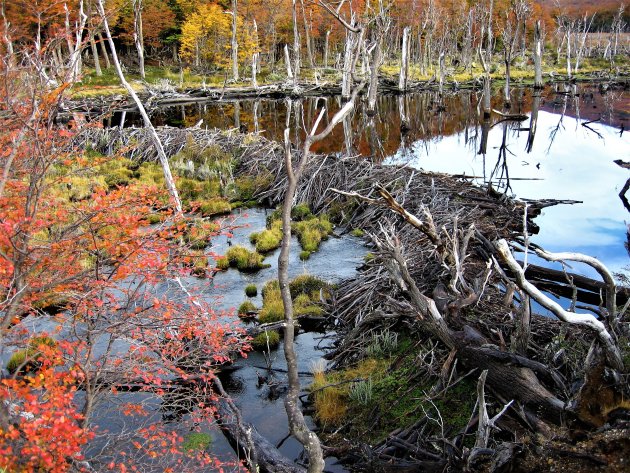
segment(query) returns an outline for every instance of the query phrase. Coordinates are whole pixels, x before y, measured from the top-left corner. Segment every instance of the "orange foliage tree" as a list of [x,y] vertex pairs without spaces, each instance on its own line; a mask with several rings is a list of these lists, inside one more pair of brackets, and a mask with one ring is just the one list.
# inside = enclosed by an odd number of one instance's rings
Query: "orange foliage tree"
[[[230,314],[215,313],[210,303],[186,287],[191,271],[191,259],[208,257],[191,251],[182,236],[189,226],[185,218],[174,219],[165,207],[169,197],[154,181],[136,179],[141,165],[117,156],[108,156],[78,147],[77,129],[57,124],[56,113],[69,84],[53,88],[32,67],[45,61],[46,45],[38,52],[27,46],[14,49],[14,57],[3,57],[0,86],[0,145],[0,356],[9,361],[0,381],[0,469],[7,471],[46,471],[59,472],[92,468],[102,471],[109,468],[122,471],[152,468],[161,471],[193,471],[219,463],[205,452],[181,447],[187,432],[202,429],[213,419],[215,396],[210,387],[217,366],[245,348],[244,339],[230,321]],[[148,217],[159,211],[168,224],[149,226]],[[135,426],[130,430],[103,425],[103,419],[124,426]],[[43,56],[36,61],[24,61],[35,53]],[[209,223],[217,235],[221,226]]]

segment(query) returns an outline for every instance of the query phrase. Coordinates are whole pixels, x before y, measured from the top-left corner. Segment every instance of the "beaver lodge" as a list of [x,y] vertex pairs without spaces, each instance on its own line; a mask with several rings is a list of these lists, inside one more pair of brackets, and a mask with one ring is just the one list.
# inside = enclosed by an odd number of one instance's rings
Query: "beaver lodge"
[[[618,288],[613,277],[597,260],[573,253],[551,254],[529,242],[529,235],[536,232],[535,218],[543,208],[560,201],[520,201],[472,184],[468,179],[439,174],[430,174],[402,166],[383,166],[362,158],[316,155],[310,157],[297,191],[295,203],[308,203],[314,212],[328,212],[340,231],[364,236],[369,252],[357,278],[339,284],[327,302],[327,321],[336,333],[336,348],[328,354],[330,368],[316,373],[304,406],[316,417],[326,452],[352,464],[352,469],[367,471],[550,471],[559,467],[568,471],[622,471],[630,453],[630,411],[628,374],[630,361],[627,290]],[[236,158],[233,178],[247,176],[256,184],[252,194],[261,206],[274,207],[282,201],[286,189],[283,147],[257,136],[211,130],[162,128],[157,131],[170,157],[192,142],[198,147],[219,146]],[[156,159],[147,134],[142,129],[86,129],[79,135],[80,145],[108,154],[122,149],[130,159],[143,161]],[[527,253],[549,260],[583,261],[594,266],[602,276],[601,282],[527,264]],[[554,294],[567,298],[561,303]]]

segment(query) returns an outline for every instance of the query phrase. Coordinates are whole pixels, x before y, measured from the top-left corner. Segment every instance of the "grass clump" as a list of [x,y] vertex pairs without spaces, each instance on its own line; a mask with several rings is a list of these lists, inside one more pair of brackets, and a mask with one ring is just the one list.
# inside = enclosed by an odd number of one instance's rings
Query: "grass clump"
[[186,229],[183,237],[185,242],[193,249],[200,250],[206,248],[210,243],[211,238],[217,234],[219,228],[217,224],[200,218],[196,218],[191,221]]
[[268,228],[260,232],[250,234],[250,242],[255,245],[257,251],[261,253],[266,253],[274,250],[280,247],[282,236],[282,223],[279,219],[268,223]]
[[268,349],[273,349],[277,348],[280,342],[280,336],[278,332],[273,330],[271,331],[265,331],[257,335],[251,342],[252,347],[256,350],[260,351],[264,351]]
[[247,297],[256,297],[258,293],[257,286],[254,284],[248,284],[245,288],[245,293]]
[[208,217],[212,216],[225,214],[229,213],[232,209],[230,203],[226,199],[218,197],[214,197],[203,201],[199,204],[199,210],[204,217]]
[[360,238],[364,236],[365,234],[363,230],[359,228],[355,228],[349,233],[353,236]]
[[50,337],[44,336],[32,338],[29,342],[27,348],[16,351],[9,359],[6,366],[7,371],[11,374],[23,374],[36,371],[42,366],[42,359],[45,355],[47,349],[56,348],[57,344],[55,340]]
[[192,252],[184,258],[184,265],[191,269],[191,274],[200,277],[205,277],[207,273],[208,263],[207,257],[202,250],[197,250]]
[[[290,282],[290,290],[293,303],[294,317],[308,316],[313,317],[321,317],[324,313],[324,309],[320,306],[321,290],[327,290],[329,287],[327,283],[311,275],[300,275]],[[278,282],[277,280],[271,280],[266,283],[262,290],[263,300],[263,305],[259,317],[260,323],[265,323],[279,321],[284,318],[284,308]],[[322,294],[326,297],[329,293]]]
[[298,221],[293,223],[292,227],[297,235],[299,243],[304,251],[314,252],[318,250],[322,240],[326,239],[332,232],[333,227],[326,214],[318,217],[313,217],[307,220]]
[[197,451],[201,451],[205,450],[209,447],[212,442],[212,437],[209,433],[201,432],[193,432],[186,435],[182,444],[182,449],[190,452]]
[[256,311],[256,307],[251,301],[247,300],[240,304],[240,305],[237,312],[239,316],[247,315],[249,313]]
[[253,250],[253,252],[242,246],[238,245],[229,248],[225,255],[226,261],[220,258],[217,262],[218,269],[228,269],[224,266],[230,267],[234,267],[243,272],[251,272],[270,267],[270,264],[263,264],[264,256]]

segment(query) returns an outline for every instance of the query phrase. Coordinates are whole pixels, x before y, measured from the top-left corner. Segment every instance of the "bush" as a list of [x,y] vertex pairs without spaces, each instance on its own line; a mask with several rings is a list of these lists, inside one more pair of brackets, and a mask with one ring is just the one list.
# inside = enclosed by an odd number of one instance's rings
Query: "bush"
[[256,336],[251,342],[252,347],[256,350],[263,351],[268,350],[268,346],[270,350],[278,347],[280,340],[280,334],[276,331],[264,331]]
[[251,301],[247,300],[242,303],[239,307],[237,313],[238,311],[238,315],[246,315],[249,313],[256,311],[256,307]]
[[254,284],[248,284],[245,289],[245,293],[247,296],[248,297],[256,297],[258,293],[257,286]]

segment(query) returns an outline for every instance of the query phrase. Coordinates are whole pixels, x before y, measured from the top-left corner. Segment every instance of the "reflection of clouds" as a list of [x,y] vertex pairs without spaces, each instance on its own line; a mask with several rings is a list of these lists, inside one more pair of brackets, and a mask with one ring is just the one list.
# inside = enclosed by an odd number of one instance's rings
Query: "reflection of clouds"
[[[626,227],[624,221],[630,218],[618,196],[619,191],[630,174],[613,163],[614,159],[630,159],[630,134],[619,135],[618,130],[596,123],[588,125],[602,135],[602,139],[573,118],[565,116],[562,123],[563,127],[554,135],[554,141],[550,145],[550,132],[557,127],[561,116],[541,111],[538,116],[538,127],[531,153],[525,153],[528,131],[509,130],[507,141],[509,152],[507,157],[512,190],[517,197],[536,199],[560,199],[584,201],[580,204],[549,207],[535,220],[541,231],[532,240],[550,251],[580,251],[597,256],[617,271],[630,262],[623,244],[626,240]],[[411,162],[398,153],[388,159],[387,163],[406,163],[428,171],[489,177],[496,164],[502,140],[502,127],[496,126],[490,130],[488,141],[488,154],[484,157],[476,154],[476,148],[463,140],[464,132],[427,143],[416,142],[412,146],[414,157]],[[470,129],[469,136],[475,136],[475,129]]]

